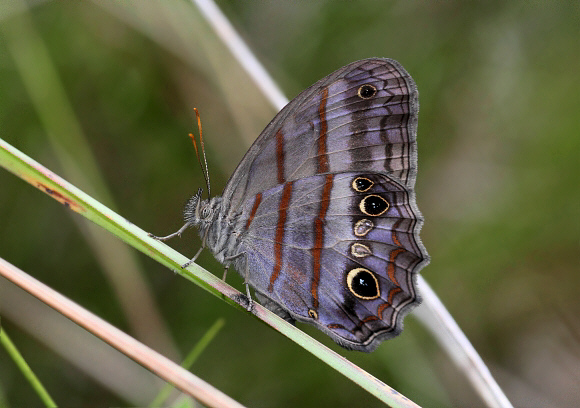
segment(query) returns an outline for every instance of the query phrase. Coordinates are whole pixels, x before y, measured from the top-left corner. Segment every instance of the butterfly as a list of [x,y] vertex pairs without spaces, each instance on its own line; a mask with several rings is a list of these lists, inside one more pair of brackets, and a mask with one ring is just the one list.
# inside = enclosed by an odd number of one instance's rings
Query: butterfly
[[203,243],[226,268],[233,265],[245,280],[248,293],[251,285],[259,302],[291,323],[297,321],[313,324],[346,349],[371,352],[384,340],[398,335],[402,331],[403,317],[421,301],[416,286],[416,275],[430,260],[418,235],[424,220],[417,207],[414,189],[417,170],[417,143],[418,91],[412,78],[399,63],[391,59],[371,58],[348,64],[303,91],[277,114],[252,145],[229,180],[222,195],[201,200],[201,188],[187,203],[184,211],[185,225],[177,232],[163,239],[179,234],[188,227],[197,226]]

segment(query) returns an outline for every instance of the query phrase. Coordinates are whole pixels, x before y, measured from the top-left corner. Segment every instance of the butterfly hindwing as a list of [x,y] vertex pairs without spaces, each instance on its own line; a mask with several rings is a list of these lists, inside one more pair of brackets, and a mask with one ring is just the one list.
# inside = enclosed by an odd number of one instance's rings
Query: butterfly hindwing
[[315,324],[345,347],[368,351],[372,350],[383,339],[400,333],[402,317],[418,299],[414,284],[414,274],[425,258],[415,237],[421,222],[409,202],[409,194],[401,183],[381,174],[348,172],[311,176],[277,186],[260,194],[259,205],[255,206],[256,200],[249,200],[244,212],[248,214],[239,250],[246,253],[245,263],[237,266],[246,269],[249,282],[257,291],[288,312],[295,319]]

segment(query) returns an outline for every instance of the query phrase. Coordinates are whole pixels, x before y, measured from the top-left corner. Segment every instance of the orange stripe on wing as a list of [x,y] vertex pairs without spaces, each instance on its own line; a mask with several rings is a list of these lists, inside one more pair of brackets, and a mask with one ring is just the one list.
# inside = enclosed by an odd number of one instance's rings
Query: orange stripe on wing
[[377,315],[381,318],[379,319],[383,319],[382,315],[385,309],[386,309],[391,306],[390,302],[386,302],[379,305],[377,311]]
[[313,272],[311,284],[311,292],[313,299],[313,307],[315,310],[318,306],[318,288],[320,279],[321,261],[321,254],[324,243],[324,227],[326,214],[329,206],[331,192],[333,185],[333,180],[334,176],[331,174],[327,174],[325,178],[325,182],[322,194],[320,206],[318,214],[314,221],[315,236],[314,247],[312,250],[313,260]]
[[275,238],[274,248],[275,262],[268,289],[269,292],[272,292],[274,284],[278,277],[282,267],[282,261],[283,243],[285,231],[285,226],[287,215],[287,209],[291,198],[293,183],[289,182],[284,185],[284,187],[278,210],[278,219]]
[[322,92],[321,100],[319,106],[318,111],[320,123],[320,128],[318,140],[318,160],[317,173],[325,173],[329,171],[326,143],[328,126],[326,118],[326,108],[328,93],[328,88],[324,88]]
[[398,255],[403,252],[405,252],[405,250],[401,248],[399,248],[390,252],[389,261],[387,268],[387,274],[389,278],[395,285],[399,286],[399,284],[396,278],[395,273],[395,260]]
[[256,194],[256,195],[254,199],[254,203],[249,217],[245,226],[246,231],[248,229],[252,221],[261,202],[262,197],[261,193]]
[[402,245],[396,234],[397,231],[396,231],[398,227],[399,227],[403,220],[404,219],[400,218],[393,224],[392,231],[392,239],[395,245],[402,247]]
[[279,184],[283,184],[285,181],[285,163],[284,140],[284,135],[280,128],[276,134],[276,151],[277,173],[277,179]]
[[389,292],[387,300],[389,304],[392,304],[394,296],[399,293],[403,291],[402,290],[400,287],[398,287],[391,289]]

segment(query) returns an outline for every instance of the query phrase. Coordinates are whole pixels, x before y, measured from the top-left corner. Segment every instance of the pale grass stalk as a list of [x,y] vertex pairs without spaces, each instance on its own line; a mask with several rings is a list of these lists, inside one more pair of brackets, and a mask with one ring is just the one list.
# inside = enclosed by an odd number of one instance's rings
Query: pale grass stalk
[[12,282],[59,312],[121,352],[165,380],[173,384],[183,392],[211,407],[244,407],[228,396],[175,363],[136,340],[52,289],[4,260],[0,257],[0,275]]
[[430,331],[439,343],[461,371],[465,374],[476,390],[488,406],[504,408],[513,407],[495,380],[487,367],[471,343],[427,282],[422,277],[419,281],[419,290],[423,298],[423,305],[414,310],[415,315]]

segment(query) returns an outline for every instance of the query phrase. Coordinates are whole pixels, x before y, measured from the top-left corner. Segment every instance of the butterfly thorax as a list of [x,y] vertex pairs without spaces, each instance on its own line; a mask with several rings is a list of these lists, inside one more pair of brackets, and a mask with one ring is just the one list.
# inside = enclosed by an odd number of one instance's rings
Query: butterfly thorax
[[184,214],[185,221],[191,226],[197,226],[203,245],[211,251],[219,262],[223,264],[229,264],[231,259],[237,254],[237,250],[239,243],[238,225],[237,217],[227,217],[224,209],[222,197],[219,196],[204,200],[200,200],[200,194],[198,193],[189,200],[185,207]]

